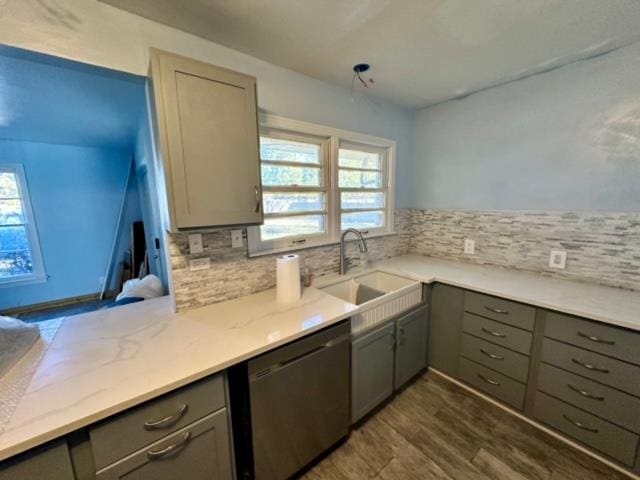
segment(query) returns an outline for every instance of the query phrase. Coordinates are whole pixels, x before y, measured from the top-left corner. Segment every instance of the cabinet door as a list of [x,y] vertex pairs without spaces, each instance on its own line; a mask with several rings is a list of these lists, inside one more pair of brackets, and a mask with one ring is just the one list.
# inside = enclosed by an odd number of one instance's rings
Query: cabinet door
[[0,463],[0,480],[74,480],[74,475],[67,444],[65,441],[58,441],[51,444],[37,448],[26,453]]
[[172,230],[198,227],[262,223],[257,116],[256,78],[205,63],[152,49],[151,54],[152,78],[160,141],[164,164]]
[[356,422],[393,393],[394,375],[395,326],[393,322],[381,327],[353,341],[352,350],[352,422]]
[[395,376],[394,385],[396,389],[400,387],[426,367],[427,361],[427,328],[428,324],[427,311],[427,307],[424,306],[412,312],[411,312],[397,320],[397,343],[395,363]]
[[217,412],[204,418],[104,469],[97,472],[97,480],[174,480],[178,479],[201,480],[232,480],[232,472],[229,431],[227,409],[223,408]]
[[461,342],[462,322],[464,303],[464,290],[437,283],[432,290],[430,305],[428,360],[429,365],[451,376],[457,376],[459,351]]

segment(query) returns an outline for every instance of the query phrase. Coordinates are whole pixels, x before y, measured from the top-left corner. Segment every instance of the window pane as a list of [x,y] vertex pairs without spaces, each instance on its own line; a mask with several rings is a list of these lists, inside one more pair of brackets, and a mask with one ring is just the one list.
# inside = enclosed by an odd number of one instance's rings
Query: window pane
[[267,165],[262,165],[262,184],[266,186],[291,186],[295,185],[304,186],[321,186],[321,177],[319,168]]
[[380,192],[341,192],[341,209],[369,209],[384,208],[384,193]]
[[33,267],[30,253],[27,249],[22,251],[6,252],[0,252],[0,278],[6,278],[20,275],[33,274]]
[[380,211],[373,211],[371,212],[359,212],[342,214],[341,219],[341,226],[342,230],[349,228],[363,229],[376,228],[382,227],[384,224],[384,214]]
[[339,170],[339,188],[381,188],[382,186],[381,172],[371,172],[357,171]]
[[266,218],[264,224],[260,227],[262,240],[271,240],[284,237],[324,233],[325,229],[325,215],[308,215],[304,216],[278,218]]
[[15,198],[19,196],[17,182],[16,177],[14,173],[4,172],[0,172],[0,198]]
[[264,209],[266,213],[300,212],[307,211],[317,211],[324,210],[325,206],[324,198],[324,194],[320,192],[307,193],[287,192],[264,192],[263,199]]
[[15,227],[0,227],[0,252],[14,251],[19,250],[29,250],[29,245],[26,228],[22,226],[17,226]]
[[10,199],[12,200],[4,199],[0,199],[0,225],[10,225],[21,224],[25,223],[25,222],[22,210],[21,200],[17,199]]
[[344,149],[340,148],[339,151],[339,166],[342,167],[361,168],[368,169],[374,169],[381,170],[381,155],[378,153],[374,153],[354,150]]
[[292,141],[266,137],[260,137],[260,154],[262,160],[296,162],[305,163],[320,164],[320,145]]

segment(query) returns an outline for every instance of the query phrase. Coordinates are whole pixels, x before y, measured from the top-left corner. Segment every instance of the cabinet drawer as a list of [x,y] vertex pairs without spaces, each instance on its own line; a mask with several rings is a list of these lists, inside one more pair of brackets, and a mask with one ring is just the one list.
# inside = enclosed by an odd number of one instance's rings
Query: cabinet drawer
[[465,295],[464,307],[466,311],[489,318],[527,330],[532,331],[534,327],[536,309],[534,307],[475,292],[467,291]]
[[0,480],[74,480],[75,477],[67,443],[63,440],[59,440],[44,446],[38,447],[4,461],[0,462]]
[[599,451],[629,466],[633,465],[638,440],[638,436],[612,424],[545,394],[540,392],[536,392],[533,410],[533,414],[535,418],[549,425]]
[[573,405],[635,432],[640,434],[640,399],[634,397],[547,364],[540,365],[537,389]]
[[148,480],[173,480],[177,479],[202,480],[231,480],[232,476],[229,430],[227,412],[225,408],[192,424],[114,464],[98,472],[96,476],[97,480]]
[[576,347],[547,338],[544,338],[541,359],[545,362],[588,378],[603,384],[608,385],[636,396],[640,396],[640,367]]
[[183,427],[225,406],[224,375],[218,375],[180,389],[148,402],[98,424],[89,431],[96,467],[100,469],[145,446],[150,444]]
[[465,312],[463,318],[463,331],[500,346],[528,355],[531,349],[532,333],[497,322],[469,313]]
[[472,336],[468,334],[463,334],[461,348],[461,355],[467,358],[495,370],[523,383],[527,382],[529,363],[529,357],[525,355],[503,348]]
[[525,385],[518,382],[465,358],[460,358],[459,365],[459,374],[461,379],[483,391],[512,406],[518,409],[522,409],[524,400],[525,390]]
[[634,332],[600,323],[554,312],[547,312],[544,335],[547,337],[559,340],[622,360],[640,365],[640,334]]

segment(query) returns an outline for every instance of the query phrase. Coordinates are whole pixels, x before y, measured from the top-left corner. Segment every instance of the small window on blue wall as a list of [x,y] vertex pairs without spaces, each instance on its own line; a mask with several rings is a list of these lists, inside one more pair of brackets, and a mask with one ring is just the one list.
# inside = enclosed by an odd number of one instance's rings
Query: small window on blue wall
[[17,164],[0,164],[0,285],[24,283],[44,280],[45,277],[38,239],[23,167]]

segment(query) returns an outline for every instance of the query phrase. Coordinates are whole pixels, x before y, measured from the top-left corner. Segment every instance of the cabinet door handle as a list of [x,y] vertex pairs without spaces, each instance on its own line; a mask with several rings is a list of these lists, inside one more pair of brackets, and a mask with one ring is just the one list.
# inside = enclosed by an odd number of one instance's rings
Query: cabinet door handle
[[571,384],[567,384],[567,387],[582,396],[586,398],[592,399],[600,401],[604,401],[606,397],[598,396],[594,395]]
[[157,460],[162,458],[166,456],[187,445],[190,441],[192,437],[191,432],[187,431],[187,432],[183,434],[182,438],[175,443],[168,446],[162,449],[158,450],[150,450],[146,453],[149,460]]
[[485,309],[494,313],[499,314],[505,315],[509,313],[509,311],[505,310],[500,310],[502,309],[486,306],[485,305]]
[[602,339],[598,337],[591,335],[578,331],[577,334],[579,336],[587,339],[596,343],[604,344],[609,345],[615,345],[615,341]]
[[589,363],[583,362],[575,358],[572,358],[572,362],[584,368],[589,370],[607,374],[609,373],[609,370],[601,367],[599,367]]
[[492,359],[497,360],[504,360],[504,357],[489,352],[482,348],[480,348],[480,352],[484,354],[486,356]]
[[254,186],[254,191],[255,199],[256,203],[254,211],[255,213],[259,213],[260,211],[260,191],[258,187],[259,186]]
[[501,385],[500,382],[490,379],[479,373],[476,375],[482,380],[487,383],[495,386],[499,386]]
[[399,327],[399,335],[400,333],[399,341],[399,345],[402,346],[405,344],[405,331],[403,327]]
[[599,431],[598,429],[591,427],[588,426],[584,424],[579,421],[573,419],[567,415],[563,413],[563,418],[577,427],[583,430],[588,431],[594,433],[598,433]]
[[186,413],[188,409],[188,405],[185,403],[182,404],[177,412],[173,414],[158,420],[151,420],[144,423],[144,428],[147,430],[153,430],[166,428],[172,425],[176,422]]
[[486,333],[492,336],[501,338],[505,338],[506,336],[506,334],[490,330],[484,327],[482,327],[481,330]]

